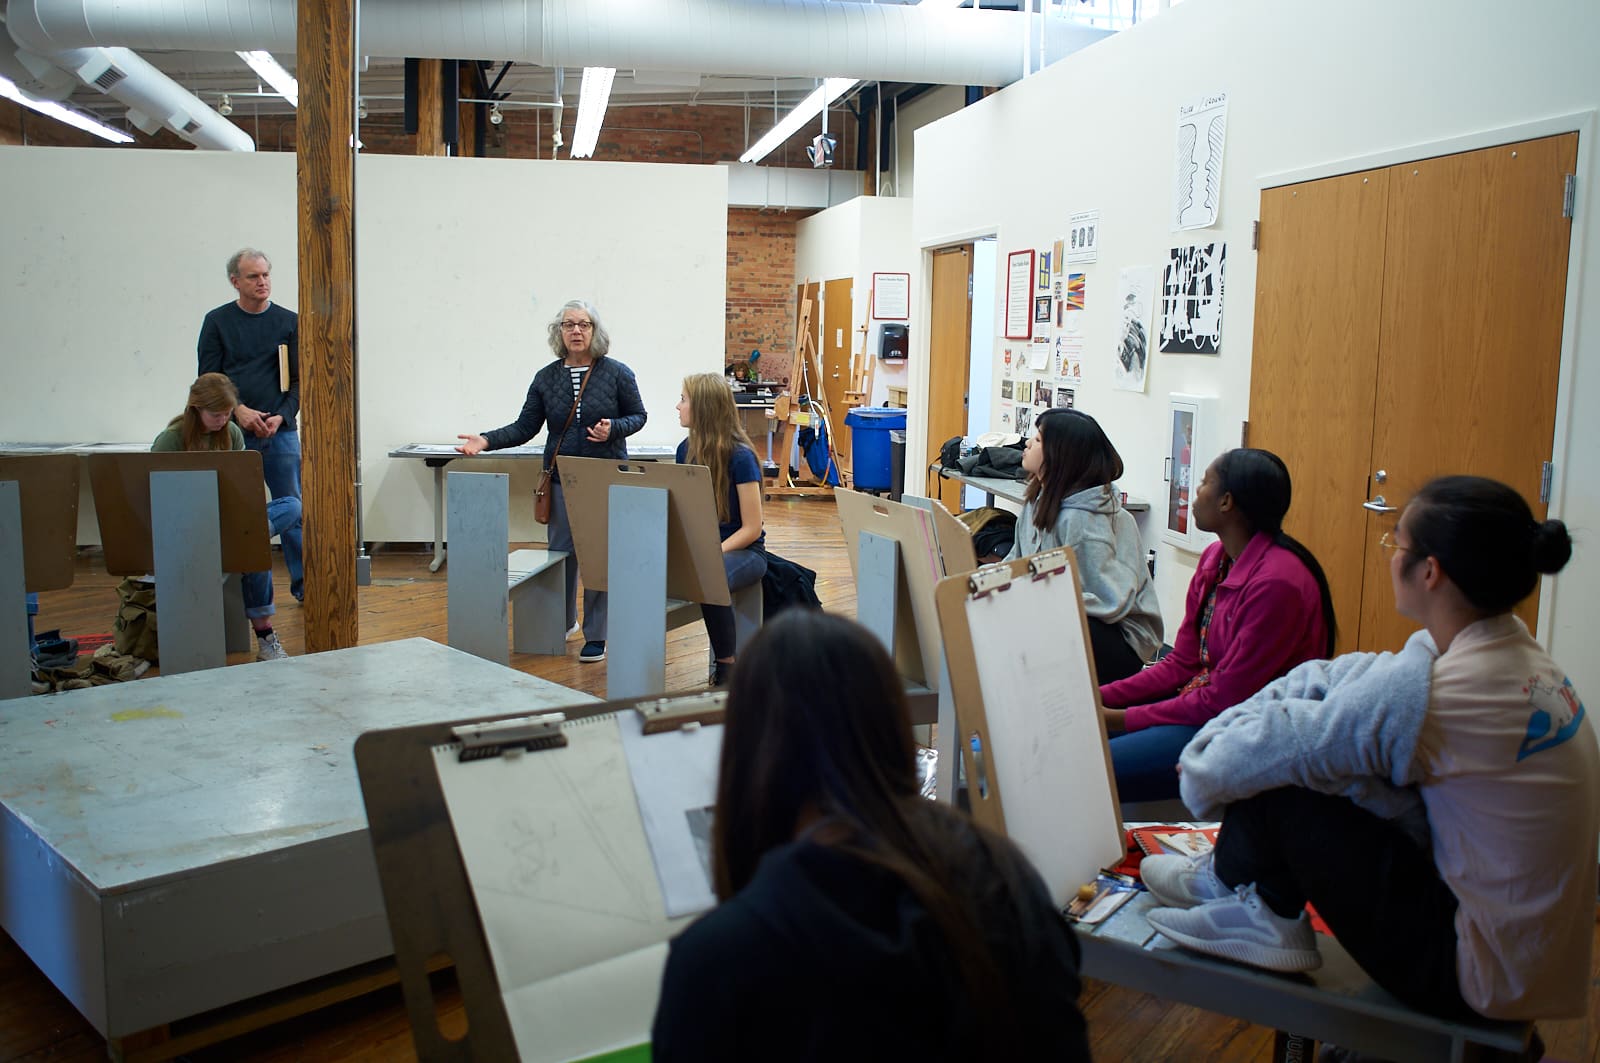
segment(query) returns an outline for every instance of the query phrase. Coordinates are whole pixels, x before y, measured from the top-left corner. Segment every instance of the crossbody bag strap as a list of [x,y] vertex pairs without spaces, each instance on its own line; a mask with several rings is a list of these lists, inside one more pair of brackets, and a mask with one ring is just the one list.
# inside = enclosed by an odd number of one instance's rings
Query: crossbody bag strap
[[579,391],[570,410],[569,415],[557,440],[556,452],[552,457],[549,470],[554,476],[561,446],[579,407],[584,393],[598,363],[594,363],[589,367]]

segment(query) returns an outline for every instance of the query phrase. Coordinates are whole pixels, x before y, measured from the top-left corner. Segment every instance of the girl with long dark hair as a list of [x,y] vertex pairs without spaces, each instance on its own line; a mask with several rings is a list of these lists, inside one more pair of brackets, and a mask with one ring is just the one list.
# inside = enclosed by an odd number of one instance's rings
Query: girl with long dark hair
[[1180,752],[1203,724],[1225,709],[1244,700],[1299,663],[1333,654],[1335,623],[1331,596],[1323,570],[1309,551],[1281,529],[1293,495],[1290,474],[1281,459],[1266,450],[1240,448],[1223,453],[1207,469],[1191,501],[1191,517],[1200,528],[1220,538],[1203,552],[1188,591],[1185,616],[1171,652],[1149,669],[1099,689],[1109,728],[1117,734],[1109,741],[1120,797],[1124,801],[1156,801],[1178,796],[1176,766]]
[[739,1060],[1031,1058],[1068,1061],[1089,1060],[1084,1020],[1078,1009],[1078,945],[1037,873],[1013,845],[919,794],[904,685],[882,646],[856,623],[817,611],[791,609],[767,624],[737,661],[729,689],[712,844],[713,880],[721,904],[672,942],[651,1047],[657,1062]]
[[1135,521],[1123,507],[1113,483],[1123,475],[1123,461],[1095,418],[1078,410],[1062,409],[1040,414],[1021,461],[1029,478],[1009,560],[1065,546],[1075,551],[1097,678],[1102,684],[1136,674],[1160,647],[1163,633],[1159,605]]

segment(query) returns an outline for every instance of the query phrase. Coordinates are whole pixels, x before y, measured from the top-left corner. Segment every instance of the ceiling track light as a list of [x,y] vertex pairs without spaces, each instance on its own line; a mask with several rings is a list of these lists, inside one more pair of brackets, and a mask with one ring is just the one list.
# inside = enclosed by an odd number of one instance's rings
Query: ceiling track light
[[222,115],[226,117],[232,114],[233,108],[229,94],[224,93],[218,111]]
[[488,115],[488,121],[493,125],[498,126],[502,124],[504,120],[504,116],[500,108],[500,104],[497,102],[491,105]]
[[358,120],[365,120],[368,116],[368,109],[363,97],[358,96],[357,101],[356,115]]

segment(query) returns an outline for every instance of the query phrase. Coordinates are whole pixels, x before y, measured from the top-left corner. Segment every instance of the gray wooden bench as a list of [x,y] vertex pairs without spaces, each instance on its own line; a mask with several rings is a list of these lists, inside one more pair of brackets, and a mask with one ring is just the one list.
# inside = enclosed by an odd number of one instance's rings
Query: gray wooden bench
[[508,554],[507,590],[511,614],[512,646],[515,652],[558,655],[566,653],[565,566],[569,556],[567,552],[544,549],[518,549]]
[[1306,975],[1286,975],[1243,966],[1182,950],[1160,937],[1144,916],[1157,902],[1150,894],[1142,892],[1102,924],[1078,927],[1085,976],[1356,1051],[1400,1061],[1516,1061],[1530,1042],[1532,1024],[1494,1021],[1454,1022],[1416,1012],[1374,984],[1335,940],[1325,935],[1317,936],[1324,966]]

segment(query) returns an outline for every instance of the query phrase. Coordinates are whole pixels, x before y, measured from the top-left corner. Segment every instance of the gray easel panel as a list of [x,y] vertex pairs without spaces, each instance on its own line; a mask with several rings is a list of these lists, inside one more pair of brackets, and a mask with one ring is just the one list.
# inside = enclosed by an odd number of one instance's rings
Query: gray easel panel
[[608,492],[609,525],[607,543],[609,583],[607,662],[607,696],[613,700],[661,693],[665,685],[666,614],[669,549],[667,529],[669,505],[668,491],[658,488],[611,485]]
[[859,560],[857,584],[857,620],[877,637],[888,653],[893,656],[896,650],[896,629],[898,600],[900,595],[900,570],[899,545],[895,540],[872,532],[862,531],[859,536],[858,554]]
[[501,473],[452,472],[448,474],[447,499],[452,561],[447,580],[449,645],[498,664],[509,665],[508,628],[508,595],[509,475]]
[[20,493],[20,485],[15,481],[0,481],[0,646],[5,649],[0,652],[0,700],[30,696],[31,692],[31,669],[29,656],[21,651],[27,640],[26,588]]
[[161,619],[161,666],[164,674],[175,674],[225,666],[227,650],[224,627],[217,475],[212,471],[153,472],[150,476],[151,531],[158,615]]
[[242,591],[242,575],[238,573],[227,573],[222,586],[223,604],[223,619],[225,630],[225,648],[228,653],[245,652],[251,648],[252,625],[246,615]]

